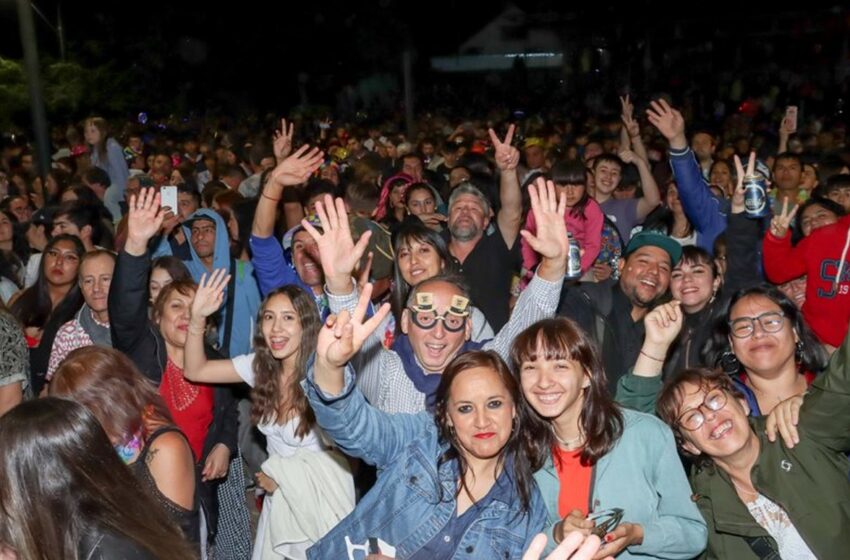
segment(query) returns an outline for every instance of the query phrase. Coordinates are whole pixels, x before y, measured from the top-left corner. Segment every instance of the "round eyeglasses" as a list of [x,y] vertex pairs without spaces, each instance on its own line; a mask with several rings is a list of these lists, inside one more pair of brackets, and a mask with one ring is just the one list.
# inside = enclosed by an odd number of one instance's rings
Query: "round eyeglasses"
[[427,330],[434,328],[438,321],[442,321],[446,331],[451,332],[458,332],[464,329],[466,325],[467,316],[457,315],[447,312],[442,315],[438,315],[435,311],[417,311],[411,308],[407,308],[411,311],[411,318],[414,324],[420,328]]
[[701,404],[695,408],[689,410],[680,415],[677,421],[679,426],[689,431],[696,431],[705,423],[705,416],[702,411],[703,408],[713,412],[716,412],[724,408],[727,402],[727,393],[722,389],[717,388],[710,391],[706,396]]
[[760,325],[763,331],[767,333],[774,333],[782,330],[784,323],[784,312],[771,311],[762,314],[756,317],[741,317],[730,322],[729,325],[732,336],[739,338],[748,338],[754,334],[756,321]]

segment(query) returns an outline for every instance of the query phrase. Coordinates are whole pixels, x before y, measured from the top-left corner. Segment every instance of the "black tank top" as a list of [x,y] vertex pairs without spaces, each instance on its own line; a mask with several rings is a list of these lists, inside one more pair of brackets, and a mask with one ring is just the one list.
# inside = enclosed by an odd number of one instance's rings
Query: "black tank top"
[[157,437],[169,432],[175,432],[179,434],[185,439],[185,435],[176,427],[171,426],[158,429],[150,436],[136,461],[129,466],[145,491],[155,499],[169,515],[174,522],[178,525],[189,542],[200,543],[200,520],[197,491],[195,493],[192,510],[188,510],[175,503],[163,494],[158,488],[150,471],[146,460],[150,449]]

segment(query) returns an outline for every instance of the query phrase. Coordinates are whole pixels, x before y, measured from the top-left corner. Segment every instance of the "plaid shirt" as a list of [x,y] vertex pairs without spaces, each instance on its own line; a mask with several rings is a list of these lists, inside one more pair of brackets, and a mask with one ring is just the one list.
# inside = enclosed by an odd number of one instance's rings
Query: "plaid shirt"
[[[370,403],[380,410],[390,413],[415,413],[425,410],[425,394],[418,391],[404,369],[402,360],[395,351],[384,349],[379,329],[369,336],[361,349],[350,361],[357,374],[357,385]],[[484,344],[483,350],[495,350],[504,360],[509,361],[510,346],[517,335],[536,322],[554,316],[559,300],[563,281],[549,282],[536,275],[517,301],[509,321],[493,339]],[[359,297],[356,287],[349,295],[334,295],[326,289],[331,313],[338,313],[346,309],[353,313]]]

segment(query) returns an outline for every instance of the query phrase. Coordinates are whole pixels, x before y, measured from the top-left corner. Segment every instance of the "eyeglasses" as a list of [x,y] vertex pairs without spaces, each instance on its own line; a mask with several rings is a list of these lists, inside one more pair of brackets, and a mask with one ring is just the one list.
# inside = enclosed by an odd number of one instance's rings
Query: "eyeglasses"
[[413,323],[420,328],[427,330],[434,328],[438,321],[442,321],[446,331],[451,332],[458,332],[464,329],[466,324],[467,316],[457,315],[447,312],[442,315],[438,315],[435,311],[418,311],[409,307]]
[[705,417],[701,410],[704,408],[713,412],[716,412],[724,408],[727,402],[727,393],[722,389],[717,388],[710,391],[706,396],[702,403],[697,407],[687,411],[680,415],[677,421],[679,426],[689,431],[696,431],[705,423]]
[[758,322],[764,332],[769,333],[774,333],[780,331],[784,325],[784,312],[771,311],[762,314],[756,317],[742,317],[734,320],[729,323],[732,335],[737,338],[747,338],[753,335],[755,328],[755,323]]

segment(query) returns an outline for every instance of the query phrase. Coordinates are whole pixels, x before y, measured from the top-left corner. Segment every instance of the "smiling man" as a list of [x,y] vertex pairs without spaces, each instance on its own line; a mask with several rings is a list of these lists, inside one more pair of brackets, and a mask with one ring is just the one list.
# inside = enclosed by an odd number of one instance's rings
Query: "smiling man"
[[604,364],[611,389],[615,392],[617,380],[635,363],[645,336],[643,320],[647,313],[667,297],[672,269],[681,258],[682,248],[675,240],[659,232],[649,230],[638,233],[630,240],[620,264],[620,281],[607,280],[598,284],[584,283],[577,287],[565,288],[557,313],[575,320],[589,333],[602,350]]
[[[566,271],[566,230],[562,216],[566,205],[557,206],[554,185],[540,182],[531,188],[532,207],[538,217],[538,233],[525,237],[542,256],[542,261],[528,287],[520,296],[509,320],[493,339],[482,345],[471,341],[472,325],[470,314],[472,299],[460,279],[446,275],[439,275],[419,283],[410,293],[400,320],[401,334],[395,339],[391,350],[383,348],[381,332],[372,332],[351,362],[358,374],[357,385],[374,407],[390,413],[412,413],[432,408],[442,372],[455,356],[473,349],[494,350],[506,360],[513,339],[523,330],[535,322],[553,315]],[[327,196],[317,210],[322,226],[321,233],[307,223],[305,227],[317,242],[325,276],[329,306],[333,313],[354,312],[360,295],[351,276],[367,241],[353,242],[343,202]]]

